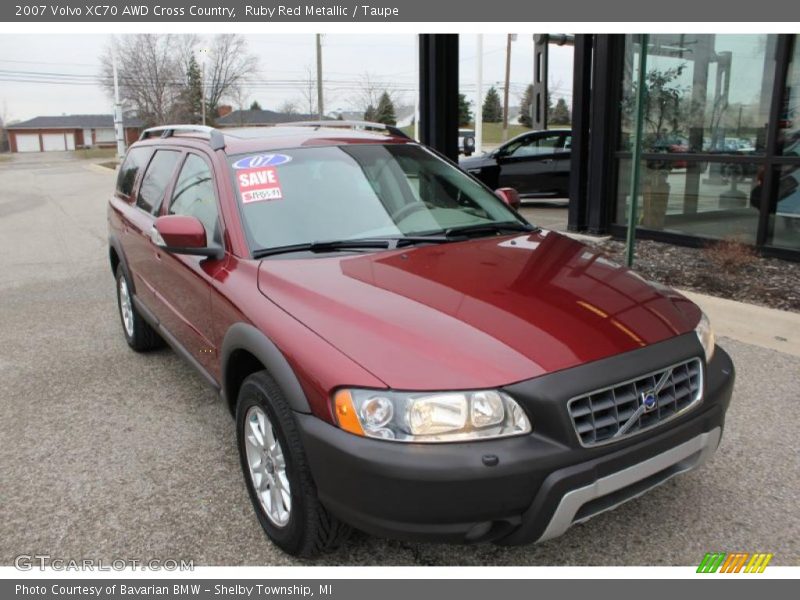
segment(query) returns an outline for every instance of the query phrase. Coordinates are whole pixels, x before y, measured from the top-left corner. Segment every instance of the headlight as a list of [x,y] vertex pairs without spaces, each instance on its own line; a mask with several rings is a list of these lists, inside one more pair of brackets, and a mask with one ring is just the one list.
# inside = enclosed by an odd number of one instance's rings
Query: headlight
[[715,337],[708,318],[705,313],[701,313],[701,318],[695,329],[695,332],[704,350],[706,361],[710,362],[713,356],[715,348]]
[[524,434],[531,432],[531,422],[518,404],[506,393],[495,390],[440,392],[392,392],[379,390],[343,389],[334,395],[334,408],[337,421],[341,428],[357,435],[404,442],[450,442],[505,437]]

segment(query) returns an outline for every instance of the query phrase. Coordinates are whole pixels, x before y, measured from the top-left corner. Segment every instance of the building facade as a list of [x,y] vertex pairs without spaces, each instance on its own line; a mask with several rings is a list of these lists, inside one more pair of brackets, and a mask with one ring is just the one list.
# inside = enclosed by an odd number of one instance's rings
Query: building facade
[[[23,122],[7,125],[10,152],[41,152],[74,150],[79,148],[116,147],[116,138],[113,115],[78,115],[40,116]],[[140,119],[126,118],[124,123],[126,143],[128,145],[137,140],[144,125]]]

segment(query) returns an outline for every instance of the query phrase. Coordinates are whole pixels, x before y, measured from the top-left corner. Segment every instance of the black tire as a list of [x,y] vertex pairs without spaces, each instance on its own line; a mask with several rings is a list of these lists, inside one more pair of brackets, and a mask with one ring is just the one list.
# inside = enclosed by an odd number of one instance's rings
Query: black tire
[[[243,474],[249,495],[260,524],[271,541],[290,555],[307,558],[311,558],[334,549],[345,541],[350,532],[350,527],[340,521],[325,509],[319,501],[296,422],[291,408],[273,379],[265,370],[249,375],[243,383],[238,395],[236,417],[237,442]],[[282,449],[286,465],[286,474],[291,488],[291,507],[287,524],[278,527],[266,513],[257,495],[248,462],[246,447],[247,412],[254,407],[260,407],[266,414]]]
[[[137,352],[144,352],[161,347],[165,344],[162,339],[150,325],[139,314],[132,300],[131,284],[121,264],[116,269],[116,291],[118,310],[124,336],[129,346]],[[122,292],[122,281],[129,294],[132,325],[129,331],[123,315]]]

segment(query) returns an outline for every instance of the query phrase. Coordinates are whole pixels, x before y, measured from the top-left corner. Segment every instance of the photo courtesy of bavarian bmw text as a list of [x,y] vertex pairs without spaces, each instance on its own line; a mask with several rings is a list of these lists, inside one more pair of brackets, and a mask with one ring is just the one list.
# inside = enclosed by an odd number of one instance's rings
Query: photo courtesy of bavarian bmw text
[[667,596],[709,580],[734,596],[764,585],[783,595],[800,572],[800,447],[795,440],[800,412],[790,409],[800,382],[800,8],[766,0],[757,8],[739,0],[720,6],[677,0],[669,8],[628,0],[538,4],[388,0],[378,3],[262,1],[16,2],[0,7],[0,334],[1,411],[0,590],[14,598],[219,598],[515,595],[537,593],[621,593]]

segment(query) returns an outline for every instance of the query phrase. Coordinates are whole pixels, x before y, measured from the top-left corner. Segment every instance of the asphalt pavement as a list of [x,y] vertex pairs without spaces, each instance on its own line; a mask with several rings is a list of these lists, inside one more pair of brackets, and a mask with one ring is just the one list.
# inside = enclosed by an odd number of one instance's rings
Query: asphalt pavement
[[[125,345],[116,311],[113,281],[107,260],[105,201],[113,187],[114,173],[90,163],[51,153],[0,163],[0,482],[0,564],[11,564],[19,554],[43,554],[68,559],[192,559],[196,565],[285,565],[302,563],[278,551],[263,535],[248,500],[237,459],[232,419],[224,406],[193,370],[168,349],[140,356]],[[799,436],[800,357],[724,338],[718,341],[732,354],[739,374],[722,444],[710,463],[542,545],[509,548],[402,543],[358,535],[316,564],[385,565],[693,565],[708,551],[773,552],[773,564],[800,565],[800,449]]]

